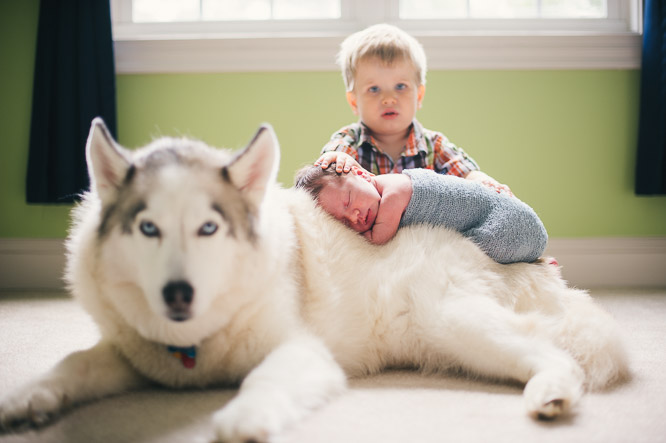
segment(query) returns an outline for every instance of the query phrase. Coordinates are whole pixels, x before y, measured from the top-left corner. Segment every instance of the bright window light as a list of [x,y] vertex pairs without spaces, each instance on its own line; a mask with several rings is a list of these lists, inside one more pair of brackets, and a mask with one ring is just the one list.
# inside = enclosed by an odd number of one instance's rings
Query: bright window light
[[399,14],[401,19],[528,19],[543,18],[576,19],[607,18],[607,0],[602,0],[399,0]]
[[132,23],[155,23],[207,21],[283,20],[338,19],[341,14],[340,0],[132,0]]

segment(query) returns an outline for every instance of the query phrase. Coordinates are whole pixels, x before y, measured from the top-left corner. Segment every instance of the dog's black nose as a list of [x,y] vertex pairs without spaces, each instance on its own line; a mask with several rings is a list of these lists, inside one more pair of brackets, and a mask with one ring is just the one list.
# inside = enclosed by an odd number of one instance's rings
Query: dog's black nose
[[175,321],[184,321],[190,318],[191,314],[190,309],[191,304],[194,297],[194,290],[188,282],[184,281],[174,281],[165,285],[162,291],[163,293],[163,298],[168,308],[168,314],[169,318]]

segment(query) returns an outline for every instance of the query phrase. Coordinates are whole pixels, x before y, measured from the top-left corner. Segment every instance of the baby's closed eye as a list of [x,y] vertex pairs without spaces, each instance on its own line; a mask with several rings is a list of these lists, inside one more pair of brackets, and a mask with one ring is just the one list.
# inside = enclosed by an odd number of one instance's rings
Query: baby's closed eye
[[347,196],[345,200],[343,200],[343,209],[345,209],[345,210],[349,207],[351,200],[351,191],[350,191]]

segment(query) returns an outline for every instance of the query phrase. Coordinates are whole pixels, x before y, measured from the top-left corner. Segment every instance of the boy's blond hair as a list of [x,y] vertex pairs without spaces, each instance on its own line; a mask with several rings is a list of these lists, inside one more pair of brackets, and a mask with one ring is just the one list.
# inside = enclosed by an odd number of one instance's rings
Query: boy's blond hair
[[351,35],[344,40],[337,58],[337,62],[341,68],[346,89],[348,92],[354,90],[354,78],[358,62],[370,58],[377,58],[388,66],[397,60],[410,60],[417,71],[417,85],[425,85],[426,77],[426,56],[422,46],[416,39],[397,27],[386,24],[377,24]]

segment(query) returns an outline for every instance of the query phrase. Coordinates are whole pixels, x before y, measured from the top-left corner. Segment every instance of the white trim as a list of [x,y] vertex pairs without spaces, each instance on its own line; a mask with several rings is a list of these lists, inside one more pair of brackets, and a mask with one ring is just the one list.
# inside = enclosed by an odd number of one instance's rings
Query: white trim
[[[666,237],[650,237],[646,238],[559,238],[551,239],[545,255],[554,256],[562,267],[563,276],[571,285],[584,288],[615,287],[666,287]],[[64,269],[65,255],[62,239],[0,239],[0,291],[63,290],[64,286],[61,278]]]
[[[334,61],[343,36],[305,37],[211,38],[204,39],[136,40],[115,42],[116,70],[122,74],[158,73],[231,72],[282,71],[338,71]],[[572,35],[564,36],[542,35],[519,36],[511,35],[424,36],[419,38],[425,48],[429,61],[429,70],[502,69],[636,69],[640,67],[641,39],[638,34],[604,35]]]
[[544,255],[555,257],[562,267],[563,276],[572,285],[585,288],[611,287],[666,287],[666,237],[648,237],[644,238],[559,238],[551,239]]
[[65,249],[62,239],[6,239],[0,239],[0,290],[35,290],[58,291],[64,290],[64,283],[62,279],[65,261]]

